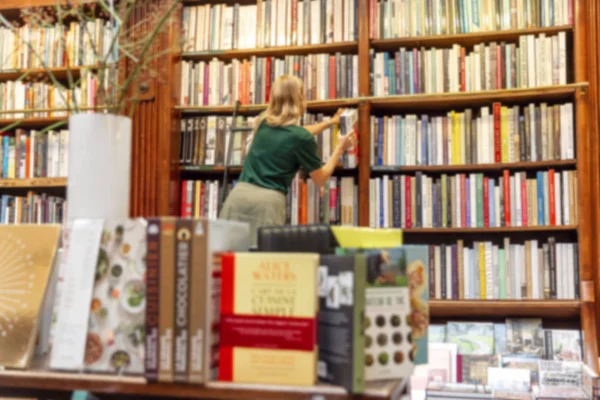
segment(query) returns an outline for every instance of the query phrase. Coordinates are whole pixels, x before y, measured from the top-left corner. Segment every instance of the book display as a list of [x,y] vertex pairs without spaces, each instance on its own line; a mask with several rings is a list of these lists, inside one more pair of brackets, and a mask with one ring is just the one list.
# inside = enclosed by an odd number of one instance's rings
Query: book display
[[[37,344],[47,360],[32,359],[30,370],[12,370],[0,361],[0,388],[13,388],[18,392],[86,389],[96,393],[185,398],[296,399],[400,398],[412,369],[429,398],[476,398],[511,398],[508,390],[538,390],[528,398],[548,398],[558,393],[577,398],[574,387],[595,388],[598,384],[598,261],[598,218],[593,200],[598,193],[597,83],[597,31],[600,9],[592,0],[255,0],[226,1],[184,0],[151,50],[152,59],[139,75],[131,73],[135,60],[118,58],[130,48],[110,51],[115,27],[98,16],[85,21],[46,21],[44,29],[19,16],[21,7],[56,7],[56,0],[4,0],[0,12],[7,21],[19,21],[19,34],[31,39],[41,51],[41,60],[6,27],[0,28],[0,223],[59,223],[66,219],[66,176],[72,165],[67,149],[76,139],[75,125],[67,122],[71,103],[77,103],[81,115],[104,107],[111,83],[131,80],[136,110],[131,112],[131,168],[119,172],[131,179],[129,220],[76,219],[73,229],[81,234],[63,254],[61,265],[73,271],[60,290],[58,323],[49,345]],[[284,263],[271,253],[249,251],[242,227],[224,226],[218,219],[221,197],[238,182],[252,133],[231,130],[251,126],[270,100],[272,80],[283,73],[302,78],[308,107],[300,123],[308,125],[329,119],[343,108],[340,126],[316,136],[318,156],[326,163],[339,135],[356,130],[359,144],[345,155],[322,190],[300,172],[287,192],[286,224],[295,226],[329,223],[335,229],[358,227],[401,233],[403,246],[338,242],[345,254]],[[313,274],[314,288],[259,282],[269,281]],[[266,323],[286,333],[311,330],[311,334],[270,337],[261,330]],[[110,75],[98,76],[98,63],[107,57],[119,62]],[[132,37],[143,37],[148,24],[132,22]],[[301,306],[282,292],[312,299]],[[53,69],[56,80],[40,69],[42,60]],[[116,164],[93,162],[100,171]],[[272,306],[256,307],[260,296]],[[361,308],[368,326],[360,330]],[[110,182],[103,182],[102,192],[112,191]],[[135,12],[138,20],[153,7]],[[264,291],[280,286],[276,296]],[[84,277],[90,285],[73,284]],[[429,361],[426,374],[417,372]]]

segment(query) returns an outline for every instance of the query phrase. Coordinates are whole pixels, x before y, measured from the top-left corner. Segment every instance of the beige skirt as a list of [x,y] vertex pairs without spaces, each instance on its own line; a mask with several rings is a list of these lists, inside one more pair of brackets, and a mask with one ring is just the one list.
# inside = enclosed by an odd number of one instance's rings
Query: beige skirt
[[282,193],[278,191],[264,188],[251,184],[243,182],[238,182],[228,196],[222,207],[220,218],[222,219],[239,221],[248,223],[250,226],[251,242],[256,245],[258,228],[265,226],[281,225],[285,225],[286,201],[286,196]]

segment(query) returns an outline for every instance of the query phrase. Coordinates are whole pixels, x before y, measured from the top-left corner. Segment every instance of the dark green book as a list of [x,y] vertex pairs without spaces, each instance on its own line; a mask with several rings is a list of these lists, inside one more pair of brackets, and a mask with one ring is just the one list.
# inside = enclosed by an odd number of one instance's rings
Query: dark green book
[[344,387],[349,393],[362,393],[364,389],[365,379],[364,380],[365,338],[363,327],[363,318],[365,310],[365,294],[367,271],[366,255],[359,254],[350,256],[322,255],[319,270],[319,357],[318,370],[319,380]]

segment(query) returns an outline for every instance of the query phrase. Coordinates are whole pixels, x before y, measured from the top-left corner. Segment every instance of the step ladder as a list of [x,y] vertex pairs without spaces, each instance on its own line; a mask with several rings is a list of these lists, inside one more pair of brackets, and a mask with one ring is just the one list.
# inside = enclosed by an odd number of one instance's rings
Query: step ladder
[[[237,127],[236,124],[238,113],[239,108],[242,104],[237,100],[234,107],[233,117],[228,142],[225,151],[225,161],[222,185],[218,207],[219,214],[222,208],[224,202],[227,197],[228,187],[228,178],[233,148],[234,138],[234,134],[240,132],[248,132],[254,129],[250,127]],[[243,143],[242,145],[244,146],[247,144]]]

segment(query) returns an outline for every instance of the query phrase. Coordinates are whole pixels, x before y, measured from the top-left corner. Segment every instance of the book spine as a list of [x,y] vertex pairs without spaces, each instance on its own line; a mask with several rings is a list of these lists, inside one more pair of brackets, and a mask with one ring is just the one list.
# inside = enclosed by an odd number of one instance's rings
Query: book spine
[[175,382],[188,382],[189,354],[189,299],[190,291],[189,287],[190,283],[189,277],[192,252],[191,249],[192,221],[188,219],[179,219],[176,223],[176,232],[175,265],[176,274],[175,281],[175,300],[174,305],[175,327],[175,332],[173,352],[173,362],[174,378]]
[[160,220],[153,218],[148,221],[147,232],[146,278],[146,313],[145,317],[146,331],[145,368],[145,377],[150,382],[157,382],[158,380],[159,340],[159,329],[160,283]]
[[160,261],[160,288],[159,329],[159,349],[160,353],[159,362],[159,373],[158,378],[160,382],[173,382],[173,348],[174,326],[175,279],[175,218],[168,218],[161,218]]

